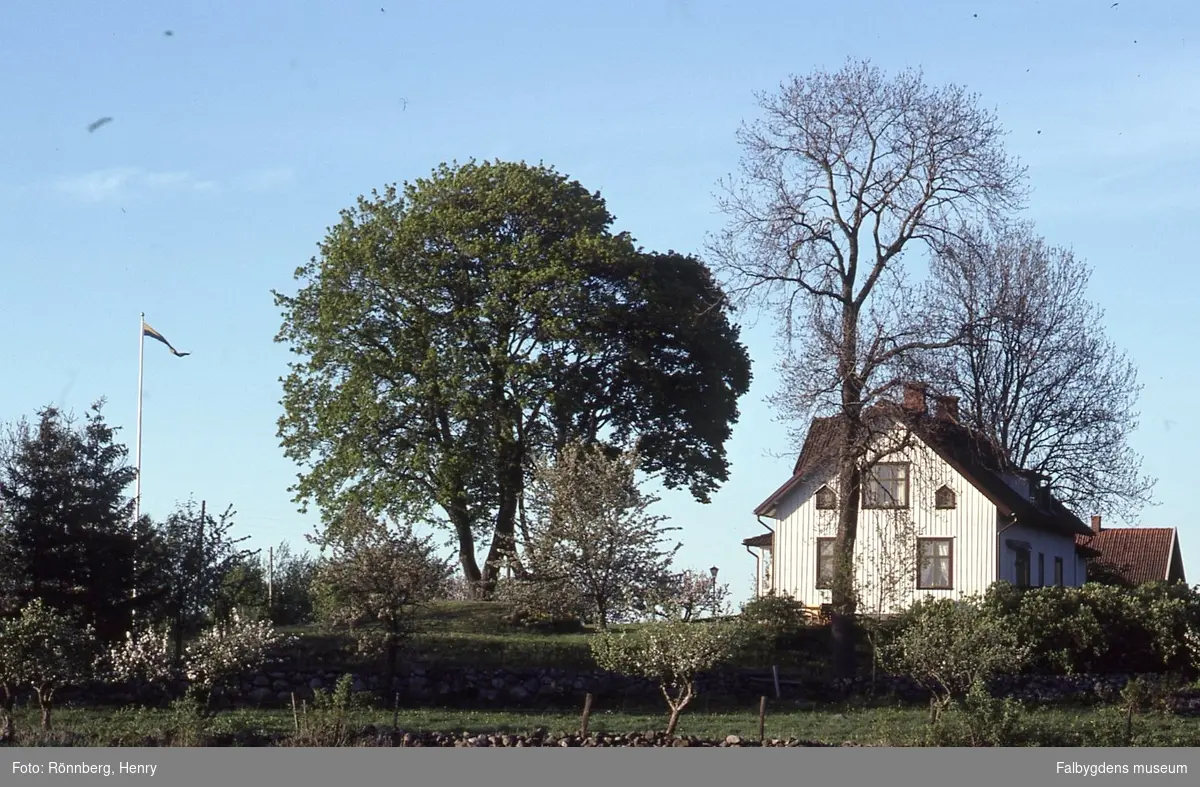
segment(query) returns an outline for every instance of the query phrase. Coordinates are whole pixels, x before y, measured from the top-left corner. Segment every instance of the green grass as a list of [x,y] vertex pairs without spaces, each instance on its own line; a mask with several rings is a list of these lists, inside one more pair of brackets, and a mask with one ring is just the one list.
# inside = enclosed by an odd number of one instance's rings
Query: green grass
[[[410,660],[448,666],[473,666],[483,668],[511,665],[575,668],[594,667],[588,643],[592,630],[572,633],[553,633],[513,624],[504,619],[509,610],[503,605],[491,602],[437,602],[419,610],[416,621],[418,634],[405,644],[405,657]],[[283,632],[297,636],[298,640],[295,656],[301,666],[352,666],[361,662],[352,640],[345,632],[332,630],[319,625],[284,627]]]
[[[838,745],[848,742],[863,745],[926,745],[927,712],[924,708],[843,706],[803,709],[794,707],[770,708],[766,721],[766,738],[789,738]],[[148,739],[180,746],[194,720],[168,710],[127,709],[111,710],[65,708],[55,712],[53,733],[40,733],[36,709],[20,709],[17,715],[18,745],[127,746],[144,744]],[[579,714],[548,711],[461,711],[441,709],[402,710],[397,727],[409,732],[529,733],[540,727],[552,732],[575,732],[579,726]],[[1121,745],[1122,716],[1115,709],[1051,708],[1026,711],[1021,718],[1025,745]],[[758,733],[757,709],[705,710],[701,699],[681,719],[678,735],[720,740],[731,734],[757,740]],[[217,713],[205,732],[254,741],[266,736],[286,737],[295,730],[292,712],[240,710]],[[1200,746],[1200,718],[1146,715],[1135,718],[1134,746]],[[594,710],[590,723],[590,731],[604,733],[644,732],[664,729],[665,713],[651,709],[628,711]],[[348,721],[353,730],[369,724],[384,729],[392,729],[392,712],[360,710],[349,712]],[[962,736],[962,721],[949,717],[947,729]]]
[[[417,616],[417,635],[405,645],[405,657],[410,660],[443,666],[488,668],[505,667],[555,667],[567,669],[591,669],[595,667],[588,643],[597,630],[589,626],[578,632],[561,633],[518,625],[508,621],[509,608],[497,602],[444,601],[421,608]],[[318,625],[287,627],[284,632],[297,635],[298,641],[294,656],[301,668],[356,666],[362,662],[345,632],[331,630]],[[759,668],[774,665],[790,671],[818,671],[828,650],[824,628],[813,626],[810,643],[797,651],[745,657],[738,666]],[[615,632],[634,626],[610,626]]]

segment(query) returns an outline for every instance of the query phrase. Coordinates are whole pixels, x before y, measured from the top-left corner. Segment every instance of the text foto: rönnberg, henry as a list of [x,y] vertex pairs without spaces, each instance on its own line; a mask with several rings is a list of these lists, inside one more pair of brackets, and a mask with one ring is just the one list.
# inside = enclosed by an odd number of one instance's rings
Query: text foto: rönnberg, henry
[[55,761],[43,763],[36,763],[13,761],[12,774],[37,775],[94,775],[111,776],[115,773],[122,775],[155,775],[157,764],[124,762],[110,763],[69,762]]

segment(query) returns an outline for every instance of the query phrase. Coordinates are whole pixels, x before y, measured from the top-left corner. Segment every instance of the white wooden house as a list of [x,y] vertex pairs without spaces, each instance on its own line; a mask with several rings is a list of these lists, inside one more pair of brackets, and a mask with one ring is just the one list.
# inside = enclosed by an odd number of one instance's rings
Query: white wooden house
[[[862,613],[893,613],[924,597],[956,598],[983,592],[999,578],[1020,586],[1057,585],[1080,586],[1086,581],[1086,560],[1094,551],[1075,537],[1092,535],[1092,530],[1062,505],[1036,476],[1007,467],[986,440],[959,423],[956,398],[936,396],[936,410],[929,412],[925,385],[908,383],[902,404],[884,404],[871,409],[873,461],[863,478],[854,565]],[[757,561],[757,592],[787,594],[814,608],[829,603],[838,507],[836,445],[841,422],[836,417],[814,419],[791,477],[754,510],[765,532],[742,542]]]

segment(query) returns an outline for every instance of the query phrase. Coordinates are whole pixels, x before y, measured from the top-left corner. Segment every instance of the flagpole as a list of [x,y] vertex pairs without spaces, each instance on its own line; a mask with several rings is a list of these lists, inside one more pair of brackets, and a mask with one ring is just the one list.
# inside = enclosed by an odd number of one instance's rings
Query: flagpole
[[135,526],[140,519],[141,481],[142,425],[142,406],[144,343],[144,313],[141,312],[139,326],[139,360],[136,435],[135,462],[136,467],[134,513]]
[[[143,384],[145,324],[143,311],[139,319],[139,362],[138,381],[135,462],[136,469],[133,532],[133,537],[136,544],[137,534],[137,528],[140,521],[141,480],[142,426],[142,398]],[[137,599],[136,555],[135,557],[135,576],[131,594],[133,599]],[[131,613],[136,616],[136,610]]]

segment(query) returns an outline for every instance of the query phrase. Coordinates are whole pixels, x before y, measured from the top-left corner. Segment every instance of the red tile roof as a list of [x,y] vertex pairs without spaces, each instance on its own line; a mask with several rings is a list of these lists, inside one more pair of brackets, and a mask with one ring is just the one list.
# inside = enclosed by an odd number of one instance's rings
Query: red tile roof
[[[1103,530],[1091,536],[1078,536],[1075,542],[1100,552],[1099,556],[1089,560],[1089,566],[1112,572],[1122,579],[1131,584],[1178,579],[1184,580],[1182,561],[1180,557],[1175,528],[1123,527]],[[1171,576],[1173,567],[1177,575]]]

